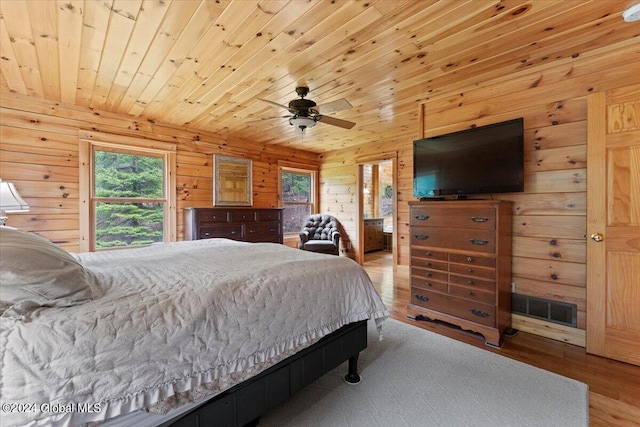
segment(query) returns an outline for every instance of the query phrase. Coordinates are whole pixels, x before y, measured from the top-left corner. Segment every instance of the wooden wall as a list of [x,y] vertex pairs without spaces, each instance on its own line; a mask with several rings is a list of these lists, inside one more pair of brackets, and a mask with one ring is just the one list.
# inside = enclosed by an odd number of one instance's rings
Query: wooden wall
[[376,190],[376,181],[374,171],[377,168],[373,165],[369,164],[363,166],[363,189],[365,185],[369,192],[368,194],[363,193],[363,214],[365,218],[372,218],[376,217],[376,208],[375,204]]
[[[398,202],[396,242],[398,265],[409,266],[408,201],[412,200],[412,140],[520,117],[524,117],[525,133],[525,192],[517,194],[496,194],[495,198],[514,201],[513,279],[518,293],[577,304],[578,310],[577,329],[515,315],[513,324],[517,329],[584,346],[586,283],[586,188],[587,94],[639,82],[637,47],[626,45],[605,55],[571,59],[556,67],[534,72],[517,69],[509,80],[499,79],[480,85],[469,84],[468,89],[452,96],[436,96],[437,88],[425,87],[425,93],[415,95],[426,100],[419,107],[414,130],[391,141],[333,152],[323,156],[321,170],[322,194],[321,205],[323,210],[337,213],[349,233],[355,233],[357,213],[357,167],[353,159],[372,156],[395,149],[398,160]],[[353,235],[350,241],[358,243]]]
[[275,146],[257,144],[245,141],[226,141],[211,134],[199,133],[110,113],[94,111],[88,108],[62,104],[7,92],[0,90],[0,178],[14,182],[20,194],[32,207],[26,214],[9,214],[8,224],[26,231],[36,232],[59,244],[69,251],[77,251],[79,242],[79,193],[78,132],[82,129],[114,134],[177,143],[177,234],[179,241],[182,236],[182,207],[210,207],[212,203],[213,180],[212,175],[212,154],[217,153],[253,159],[253,202],[256,207],[278,207],[278,161],[292,162],[304,165],[317,165],[317,154]]

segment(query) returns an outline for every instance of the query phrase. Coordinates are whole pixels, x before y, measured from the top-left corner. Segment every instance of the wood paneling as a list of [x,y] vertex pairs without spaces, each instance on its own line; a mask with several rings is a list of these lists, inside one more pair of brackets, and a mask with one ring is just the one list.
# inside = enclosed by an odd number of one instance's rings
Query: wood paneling
[[91,135],[106,135],[107,140],[125,142],[132,137],[147,140],[149,146],[170,145],[177,147],[177,168],[176,195],[178,212],[177,225],[177,236],[182,237],[182,207],[212,207],[213,180],[212,154],[217,153],[253,159],[253,195],[254,207],[278,207],[277,187],[278,173],[277,162],[281,160],[312,165],[317,165],[317,154],[273,145],[259,144],[247,141],[228,141],[206,133],[197,133],[149,123],[138,126],[128,117],[115,114],[98,112],[87,108],[28,98],[18,94],[0,91],[0,139],[0,168],[3,179],[14,182],[21,195],[27,199],[31,208],[27,214],[10,214],[9,224],[24,230],[37,232],[71,251],[79,251],[79,167],[78,140],[82,130],[90,130]]
[[[416,137],[414,124],[424,119],[418,112],[418,103],[424,101],[426,131],[441,128],[441,122],[451,125],[446,111],[457,107],[458,124],[484,117],[492,120],[523,108],[531,98],[552,100],[547,112],[535,106],[544,121],[547,113],[563,124],[576,111],[570,100],[583,96],[587,90],[602,91],[601,80],[616,79],[622,85],[635,77],[627,72],[627,64],[637,56],[637,24],[625,24],[620,15],[629,0],[562,1],[554,0],[473,0],[473,7],[465,0],[277,0],[14,0],[0,2],[0,88],[13,92],[135,117],[138,122],[164,123],[233,140],[273,144],[324,153],[360,144]],[[321,104],[345,97],[355,107],[332,115],[358,123],[349,131],[320,123],[301,141],[285,118],[260,121],[287,113],[258,99],[262,98],[283,105],[296,97],[294,88],[302,83],[311,87],[309,98]],[[547,152],[540,167],[547,168],[562,160],[562,152]],[[531,129],[543,129],[528,112]],[[581,153],[571,152],[572,159],[581,164]],[[568,75],[575,80],[574,86],[564,86]]]

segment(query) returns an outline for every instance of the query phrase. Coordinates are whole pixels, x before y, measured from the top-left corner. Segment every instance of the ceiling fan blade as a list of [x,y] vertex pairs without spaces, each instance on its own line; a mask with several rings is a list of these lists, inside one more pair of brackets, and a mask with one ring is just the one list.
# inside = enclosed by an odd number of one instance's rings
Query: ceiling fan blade
[[352,129],[355,125],[355,123],[329,116],[318,116],[316,120],[317,121],[331,125],[336,126],[347,129]]
[[321,114],[325,114],[339,111],[346,110],[353,108],[351,104],[347,100],[343,98],[318,106],[318,109]]
[[260,100],[281,108],[285,109],[289,111],[293,114],[296,112],[294,111],[293,111],[287,106],[282,105],[275,102],[264,99],[258,98]]

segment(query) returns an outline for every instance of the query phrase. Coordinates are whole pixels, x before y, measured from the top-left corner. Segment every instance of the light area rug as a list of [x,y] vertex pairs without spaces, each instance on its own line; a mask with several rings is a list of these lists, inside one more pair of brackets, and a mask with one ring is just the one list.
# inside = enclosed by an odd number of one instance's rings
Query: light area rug
[[588,426],[588,385],[395,320],[389,319],[383,325],[383,341],[379,340],[371,321],[368,325],[368,348],[360,354],[359,364],[362,380],[358,385],[348,385],[341,380],[347,369],[345,363],[297,393],[287,402],[263,416],[258,427],[303,427],[440,426],[563,426]]

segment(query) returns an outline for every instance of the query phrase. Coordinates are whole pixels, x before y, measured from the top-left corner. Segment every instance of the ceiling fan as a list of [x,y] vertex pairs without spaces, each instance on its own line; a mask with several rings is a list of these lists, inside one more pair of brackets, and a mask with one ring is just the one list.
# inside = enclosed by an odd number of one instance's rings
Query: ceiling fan
[[318,122],[324,123],[346,129],[350,129],[354,127],[355,123],[333,117],[327,116],[325,114],[333,112],[351,109],[352,105],[345,99],[339,99],[319,106],[313,101],[305,98],[309,92],[309,88],[305,86],[296,87],[296,92],[300,98],[291,100],[286,106],[264,99],[260,100],[284,109],[288,110],[291,115],[261,119],[266,120],[281,118],[288,118],[291,125],[294,126],[297,135],[302,135],[306,129],[313,127]]

